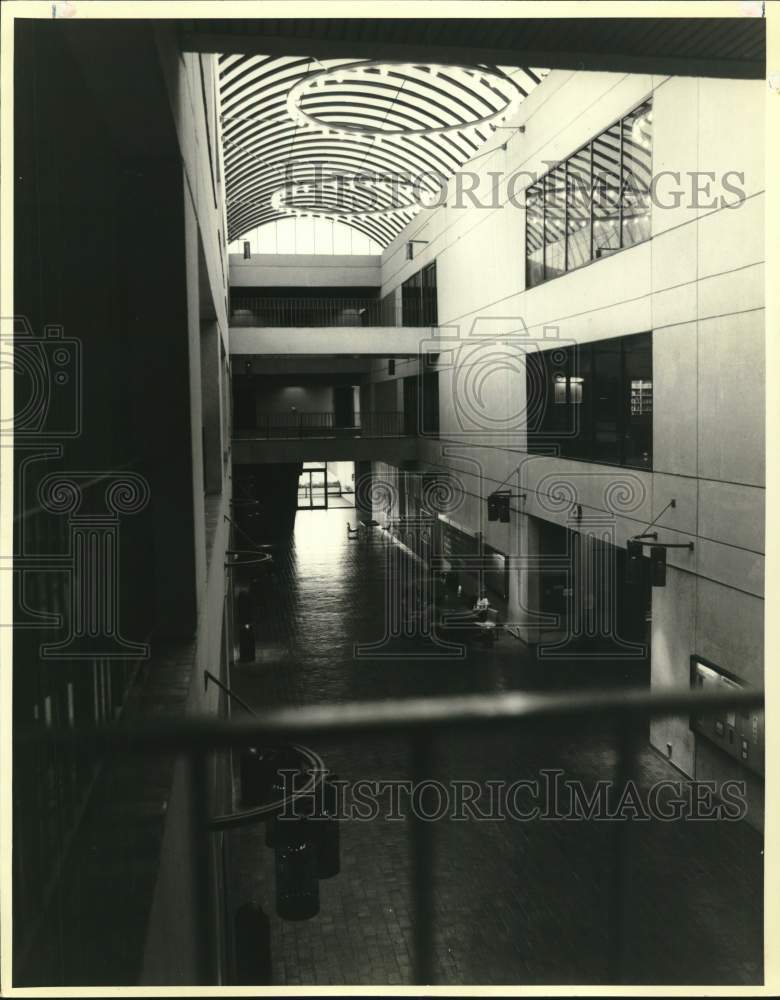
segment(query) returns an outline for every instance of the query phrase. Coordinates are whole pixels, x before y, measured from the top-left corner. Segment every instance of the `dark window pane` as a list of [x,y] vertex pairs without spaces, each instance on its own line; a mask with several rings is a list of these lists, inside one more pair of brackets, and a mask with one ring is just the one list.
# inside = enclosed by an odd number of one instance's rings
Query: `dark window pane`
[[418,383],[417,376],[408,376],[403,379],[404,423],[404,434],[409,435],[416,435],[418,432],[419,421],[418,420]]
[[423,394],[422,407],[423,433],[434,436],[439,433],[439,377],[438,372],[426,372],[422,378],[422,390]]
[[595,259],[610,254],[620,248],[620,123],[617,123],[593,141],[593,255]]
[[528,451],[535,451],[540,441],[540,434],[543,428],[547,399],[547,389],[545,377],[545,367],[544,354],[540,352],[530,352],[525,355],[526,390],[525,419],[528,441]]
[[623,205],[622,246],[627,247],[647,239],[651,236],[650,204],[650,188],[652,168],[652,103],[647,101],[623,120],[623,178],[622,201]]
[[552,170],[545,178],[545,278],[550,279],[566,272],[565,250],[565,240],[566,176],[565,165],[561,164]]
[[418,272],[402,284],[402,310],[404,326],[422,326],[422,299],[421,295],[422,287],[421,274]]
[[529,452],[547,454],[556,453],[565,457],[650,469],[652,464],[652,341],[649,333],[563,348],[557,348],[526,356],[526,391]]
[[544,228],[543,224],[544,216],[543,184],[535,184],[526,191],[526,287],[532,287],[541,283],[544,279]]
[[590,156],[590,145],[571,156],[567,163],[567,270],[571,270],[591,260],[591,175]]
[[566,450],[566,439],[571,437],[572,425],[571,409],[569,397],[570,353],[568,349],[557,348],[544,353],[548,404],[546,409],[544,429],[551,442],[558,445],[562,455]]
[[650,333],[623,338],[625,430],[624,439],[624,464],[642,468],[650,468],[652,464],[652,413],[653,401],[652,346]]
[[622,402],[621,371],[621,351],[620,338],[611,340],[599,342],[592,345],[593,351],[592,357],[594,390],[592,413],[593,453],[594,460],[612,463],[621,463],[619,431]]
[[422,269],[422,299],[423,325],[434,325],[438,324],[437,302],[436,264],[435,261]]
[[591,457],[592,450],[591,435],[591,424],[593,385],[591,365],[592,346],[588,344],[570,348],[571,363],[569,392],[572,403],[571,415],[573,431],[573,436],[567,447],[567,453],[569,457],[585,459]]

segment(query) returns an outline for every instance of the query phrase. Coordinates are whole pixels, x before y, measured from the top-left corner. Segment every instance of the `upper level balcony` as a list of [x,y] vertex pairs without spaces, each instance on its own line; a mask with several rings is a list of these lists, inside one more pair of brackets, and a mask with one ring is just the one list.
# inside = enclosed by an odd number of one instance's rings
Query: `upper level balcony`
[[234,428],[232,458],[235,465],[308,460],[381,460],[396,463],[415,458],[417,439],[409,419],[401,412],[390,411],[359,414],[345,422],[342,416],[334,412],[306,412],[257,414],[253,427]]
[[230,326],[234,327],[295,328],[394,327],[414,325],[403,323],[402,307],[399,302],[375,298],[321,297],[251,297],[237,296],[231,306]]
[[408,356],[432,349],[428,343],[436,334],[435,311],[409,307],[396,297],[299,297],[234,295],[231,304],[230,327],[230,350],[232,355],[260,356],[265,355],[345,355]]

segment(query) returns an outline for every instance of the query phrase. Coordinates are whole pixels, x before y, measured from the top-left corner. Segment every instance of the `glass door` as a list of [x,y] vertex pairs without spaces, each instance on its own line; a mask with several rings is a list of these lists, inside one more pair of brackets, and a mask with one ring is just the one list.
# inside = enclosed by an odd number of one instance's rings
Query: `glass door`
[[307,468],[302,471],[299,477],[298,487],[297,510],[328,509],[326,466],[315,468]]

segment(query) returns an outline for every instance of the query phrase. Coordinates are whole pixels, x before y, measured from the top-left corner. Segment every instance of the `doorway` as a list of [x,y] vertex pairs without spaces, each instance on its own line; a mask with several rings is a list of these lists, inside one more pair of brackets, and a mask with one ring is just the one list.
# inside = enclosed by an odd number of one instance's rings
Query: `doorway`
[[297,505],[297,510],[326,510],[328,506],[327,469],[325,465],[314,467],[307,467],[301,471],[298,482]]

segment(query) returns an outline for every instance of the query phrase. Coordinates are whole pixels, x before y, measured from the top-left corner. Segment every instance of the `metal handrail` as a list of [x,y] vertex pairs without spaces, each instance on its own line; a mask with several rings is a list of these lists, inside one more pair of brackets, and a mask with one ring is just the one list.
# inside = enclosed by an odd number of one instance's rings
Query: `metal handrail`
[[403,413],[399,411],[375,412],[362,414],[351,424],[341,424],[337,422],[336,415],[333,411],[263,413],[257,415],[257,426],[250,428],[234,428],[234,439],[271,438],[278,437],[287,438],[316,437],[324,434],[328,436],[369,437],[399,437],[405,434]]
[[15,731],[18,739],[74,744],[97,743],[110,749],[137,752],[176,750],[194,753],[247,745],[259,738],[355,738],[378,732],[426,734],[430,731],[462,727],[483,728],[600,715],[625,723],[672,715],[700,713],[730,708],[763,708],[764,690],[748,689],[733,692],[705,691],[680,688],[650,693],[639,690],[570,691],[563,694],[506,693],[372,701],[265,711],[252,718],[236,720],[194,715],[177,720],[170,719],[87,730],[38,727]]
[[[614,723],[618,742],[616,780],[622,786],[636,775],[640,731],[635,723],[651,718],[724,709],[762,708],[765,700],[763,690],[715,691],[681,688],[655,692],[618,690],[570,692],[553,695],[510,693],[368,702],[268,711],[240,720],[198,716],[92,730],[36,728],[15,733],[20,740],[43,740],[79,745],[96,743],[114,752],[184,752],[189,756],[191,824],[197,838],[192,853],[192,877],[195,890],[199,958],[202,984],[218,981],[215,922],[209,876],[210,839],[215,821],[208,808],[208,757],[215,750],[255,745],[266,739],[359,738],[368,734],[393,732],[408,736],[412,750],[411,765],[415,782],[431,778],[435,734],[451,728],[487,729],[544,723],[554,719],[575,719],[597,715]],[[413,868],[413,944],[415,984],[433,984],[434,904],[434,845],[431,825],[412,813],[410,840]],[[609,918],[611,939],[610,980],[620,984],[630,981],[629,943],[631,863],[630,823],[614,824],[614,857]],[[221,819],[228,823],[251,821],[255,816],[238,814]]]

